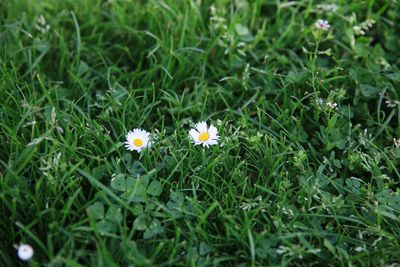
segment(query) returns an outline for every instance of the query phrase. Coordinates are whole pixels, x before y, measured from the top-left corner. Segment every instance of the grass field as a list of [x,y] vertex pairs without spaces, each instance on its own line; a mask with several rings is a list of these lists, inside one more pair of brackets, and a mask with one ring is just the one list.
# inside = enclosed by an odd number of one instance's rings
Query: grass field
[[[120,0],[98,1],[2,0],[0,7],[0,266],[374,266],[400,266],[400,172],[400,51],[400,4],[397,0],[263,1],[152,0],[148,1]],[[218,144],[209,147],[195,146],[189,137],[189,131],[199,120],[214,125],[220,136]],[[139,153],[125,149],[126,134],[136,127],[151,132],[152,145]],[[18,258],[17,249],[21,243],[30,245],[34,250],[33,258],[24,262]],[[330,26],[326,31],[315,26],[319,19],[327,20]]]

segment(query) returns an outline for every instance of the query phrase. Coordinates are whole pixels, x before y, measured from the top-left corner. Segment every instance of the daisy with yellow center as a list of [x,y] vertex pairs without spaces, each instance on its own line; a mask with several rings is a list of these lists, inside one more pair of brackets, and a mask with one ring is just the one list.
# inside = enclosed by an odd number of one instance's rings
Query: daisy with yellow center
[[189,131],[189,135],[191,139],[195,145],[203,145],[203,147],[209,147],[210,145],[214,145],[218,144],[219,137],[218,134],[217,128],[212,125],[211,124],[209,128],[206,122],[200,122],[196,124],[195,123],[195,128]]
[[129,151],[135,151],[140,152],[142,149],[150,146],[150,141],[149,143],[150,137],[150,133],[144,130],[135,128],[126,135],[126,139],[125,146]]

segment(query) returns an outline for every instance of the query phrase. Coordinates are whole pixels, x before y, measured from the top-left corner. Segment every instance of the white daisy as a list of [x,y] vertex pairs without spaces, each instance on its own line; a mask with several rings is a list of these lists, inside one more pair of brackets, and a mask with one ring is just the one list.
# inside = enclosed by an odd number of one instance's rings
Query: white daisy
[[129,131],[126,137],[125,147],[130,151],[134,151],[140,152],[142,149],[150,146],[150,141],[149,143],[150,137],[150,133],[144,130],[135,128],[133,131]]
[[33,254],[34,254],[34,250],[33,249],[30,245],[26,244],[20,244],[20,246],[18,248],[18,256],[21,260],[26,261],[32,258]]
[[322,19],[318,20],[315,24],[315,27],[320,30],[327,31],[329,30],[330,26],[327,20],[323,20]]
[[190,137],[196,146],[202,144],[204,148],[205,147],[209,147],[211,145],[216,145],[218,142],[219,138],[217,130],[217,128],[212,125],[210,125],[209,129],[208,127],[206,122],[200,122],[196,124],[195,125],[195,129],[191,129],[189,132]]

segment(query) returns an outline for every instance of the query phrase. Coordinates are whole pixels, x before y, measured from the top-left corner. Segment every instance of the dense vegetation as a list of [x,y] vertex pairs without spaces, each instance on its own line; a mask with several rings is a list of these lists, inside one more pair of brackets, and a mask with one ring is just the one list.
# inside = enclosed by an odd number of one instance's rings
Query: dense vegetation
[[[32,265],[63,266],[229,266],[313,265],[328,266],[374,265],[387,266],[400,261],[400,178],[399,169],[400,146],[394,138],[400,138],[400,6],[398,1],[285,1],[119,0],[99,1],[3,0],[0,6],[0,266]],[[203,120],[216,126],[221,137],[218,145],[207,148],[192,145],[188,133],[195,123]],[[125,134],[134,128],[142,128],[151,132],[155,141],[151,147],[139,153],[127,151],[124,146]],[[26,263],[18,259],[16,249],[20,243],[30,244],[34,250],[34,257]],[[316,28],[317,19],[327,20],[331,27],[326,31]]]

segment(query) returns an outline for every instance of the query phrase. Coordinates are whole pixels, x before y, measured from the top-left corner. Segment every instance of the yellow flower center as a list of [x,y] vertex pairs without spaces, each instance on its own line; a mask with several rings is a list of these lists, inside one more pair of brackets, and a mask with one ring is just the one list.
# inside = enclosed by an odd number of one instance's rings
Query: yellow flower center
[[136,138],[133,140],[133,144],[137,147],[139,147],[143,145],[143,140],[140,138]]
[[203,142],[207,141],[208,140],[210,135],[209,134],[208,132],[204,132],[199,135],[199,140]]

